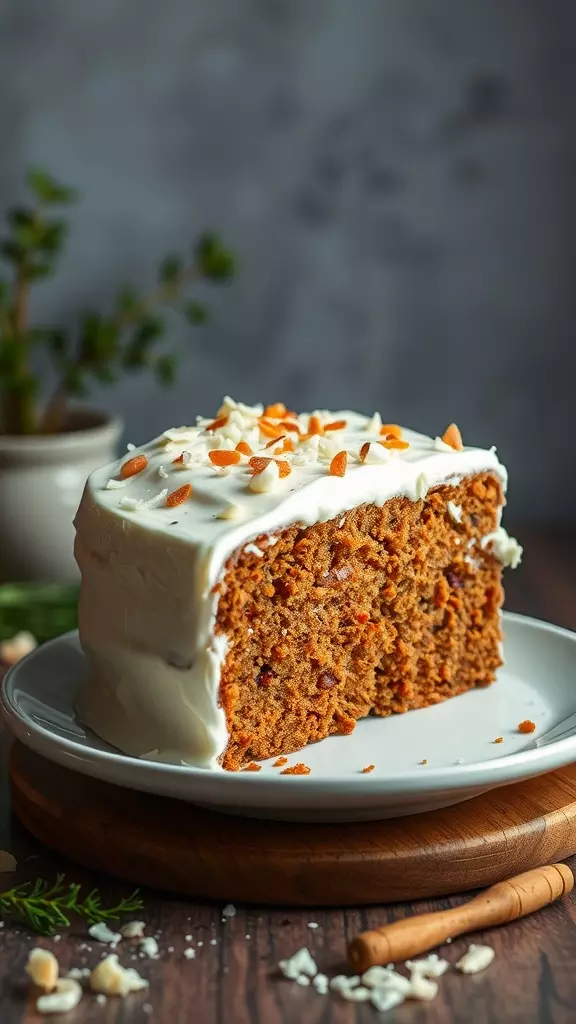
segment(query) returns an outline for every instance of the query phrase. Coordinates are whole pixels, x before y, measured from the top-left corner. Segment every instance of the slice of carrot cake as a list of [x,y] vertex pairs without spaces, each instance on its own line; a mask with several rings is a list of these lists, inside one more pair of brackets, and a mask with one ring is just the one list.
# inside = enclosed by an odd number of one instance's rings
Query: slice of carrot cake
[[199,418],[195,426],[175,428],[90,477],[76,519],[76,557],[81,570],[80,635],[91,673],[79,699],[79,715],[101,737],[129,754],[192,765],[236,770],[251,761],[289,753],[332,734],[351,732],[359,718],[420,708],[493,681],[500,657],[501,568],[519,563],[522,550],[500,525],[507,475],[494,450],[465,447],[454,423],[436,439],[349,411],[295,415],[280,404],[250,407],[226,398],[214,419]]

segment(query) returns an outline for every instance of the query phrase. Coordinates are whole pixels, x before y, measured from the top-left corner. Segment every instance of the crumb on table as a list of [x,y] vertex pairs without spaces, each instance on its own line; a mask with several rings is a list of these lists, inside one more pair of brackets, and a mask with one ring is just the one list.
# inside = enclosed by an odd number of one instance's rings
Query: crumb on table
[[519,723],[517,727],[518,732],[524,734],[528,734],[534,732],[536,728],[536,724],[532,721],[527,719]]
[[370,764],[366,766],[360,772],[364,774],[372,772],[375,768],[375,764]]
[[261,770],[261,766],[254,762],[250,762],[245,768],[246,771],[254,772],[258,772]]
[[427,765],[428,763],[428,759],[424,758],[426,759],[422,759],[419,763],[421,765]]
[[284,769],[280,774],[283,775],[309,775],[311,771],[310,767],[309,767],[303,763],[298,763],[290,767]]
[[288,758],[286,757],[280,757],[273,763],[273,767],[281,767],[288,763]]
[[501,736],[498,737],[493,740],[494,745],[495,744],[499,744],[503,742],[503,737]]

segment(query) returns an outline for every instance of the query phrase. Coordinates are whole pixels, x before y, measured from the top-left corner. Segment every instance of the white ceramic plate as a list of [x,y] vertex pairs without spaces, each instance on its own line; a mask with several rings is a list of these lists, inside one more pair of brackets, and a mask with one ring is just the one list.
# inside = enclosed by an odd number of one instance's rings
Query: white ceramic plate
[[[38,649],[8,672],[2,688],[2,709],[9,728],[16,737],[44,756],[80,773],[130,788],[176,798],[227,812],[287,820],[344,821],[379,819],[430,810],[463,801],[489,789],[546,772],[576,760],[576,734],[537,746],[536,739],[576,712],[576,634],[549,624],[512,614],[504,614],[506,667],[499,672],[497,684],[459,696],[437,706],[383,719],[370,718],[360,721],[351,736],[330,738],[289,756],[289,763],[304,762],[311,768],[310,776],[282,776],[269,760],[259,773],[210,771],[137,759],[117,752],[84,727],[74,714],[74,700],[87,668],[76,634],[68,634]],[[524,719],[533,719],[538,729],[531,735],[521,735],[515,727]],[[361,768],[373,762],[375,771],[362,775]]]

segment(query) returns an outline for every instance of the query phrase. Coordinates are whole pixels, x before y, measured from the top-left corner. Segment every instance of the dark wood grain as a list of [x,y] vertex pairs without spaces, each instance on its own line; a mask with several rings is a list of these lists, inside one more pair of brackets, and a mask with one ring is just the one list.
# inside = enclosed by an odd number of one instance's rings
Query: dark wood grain
[[105,871],[131,883],[206,898],[268,904],[344,906],[392,902],[456,892],[493,884],[520,872],[576,854],[576,765],[493,791],[451,807],[387,821],[372,821],[337,825],[253,820],[216,813],[163,797],[134,792],[93,779],[50,762],[17,742],[10,753],[11,800],[17,817],[34,836],[54,850],[93,870]]
[[[347,941],[359,932],[409,915],[459,904],[463,896],[343,910],[238,907],[238,915],[223,925],[220,905],[162,895],[147,889],[144,915],[152,930],[160,929],[161,958],[140,968],[151,981],[150,993],[123,1002],[110,999],[104,1008],[87,998],[73,1014],[51,1018],[58,1024],[250,1024],[364,1024],[378,1020],[412,1024],[566,1024],[576,1017],[576,902],[573,895],[525,919],[472,936],[473,941],[487,942],[496,949],[496,960],[484,974],[469,978],[450,971],[441,981],[439,995],[432,1004],[407,1003],[394,1013],[379,1016],[370,1006],[345,1004],[279,979],[273,971],[278,960],[307,944],[322,968],[330,973],[343,968]],[[507,607],[576,629],[576,532],[517,530],[528,551],[522,568],[507,575]],[[99,885],[110,899],[126,892],[126,886],[80,868],[43,848],[10,817],[6,771],[7,739],[0,746],[0,847],[11,850],[20,859],[19,878],[50,874],[65,869],[71,879]],[[0,930],[0,1024],[40,1024],[24,983],[24,965],[28,951],[37,941],[23,930],[7,926]],[[101,951],[81,953],[77,950],[84,937],[78,925],[58,942],[41,940],[57,953],[63,965],[79,964],[83,955],[93,963]],[[183,960],[184,935],[204,938],[195,961]],[[442,948],[449,960],[456,960],[471,940],[467,937]],[[311,932],[307,921],[317,921],[319,928]]]

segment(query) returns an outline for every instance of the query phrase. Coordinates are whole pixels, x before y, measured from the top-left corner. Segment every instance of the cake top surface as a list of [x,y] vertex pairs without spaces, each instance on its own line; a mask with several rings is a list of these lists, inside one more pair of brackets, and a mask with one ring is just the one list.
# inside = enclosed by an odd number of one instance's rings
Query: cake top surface
[[402,495],[415,500],[424,497],[430,487],[478,472],[491,471],[506,485],[506,473],[494,450],[463,447],[458,430],[453,424],[441,437],[430,437],[383,421],[377,412],[371,417],[349,411],[294,414],[278,403],[272,406],[248,406],[226,397],[214,419],[198,417],[195,425],[167,429],[161,437],[131,450],[122,459],[91,474],[87,490],[98,507],[119,517],[211,550],[218,546],[231,550],[248,539],[299,521],[306,525],[323,521],[366,502],[382,503],[392,497]]

